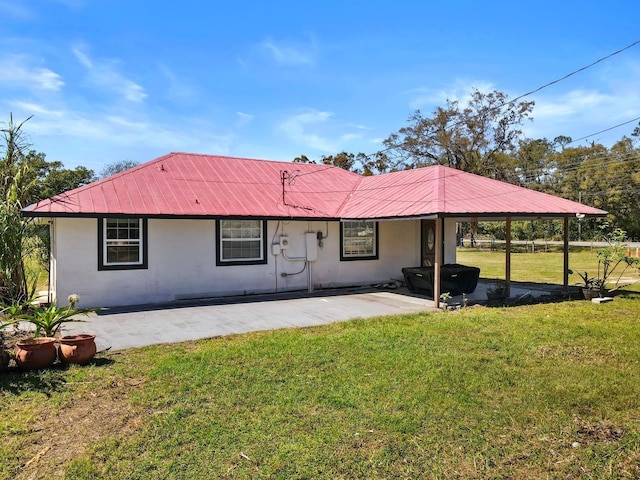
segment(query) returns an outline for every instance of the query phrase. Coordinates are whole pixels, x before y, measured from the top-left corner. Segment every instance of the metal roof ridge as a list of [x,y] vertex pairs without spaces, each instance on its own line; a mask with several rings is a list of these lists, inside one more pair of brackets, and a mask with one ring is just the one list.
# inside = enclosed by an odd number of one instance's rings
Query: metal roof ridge
[[359,174],[355,174],[360,177],[358,181],[351,190],[345,197],[341,204],[336,210],[336,217],[342,217],[342,212],[347,206],[353,195],[358,189],[360,185],[364,182],[366,177]]

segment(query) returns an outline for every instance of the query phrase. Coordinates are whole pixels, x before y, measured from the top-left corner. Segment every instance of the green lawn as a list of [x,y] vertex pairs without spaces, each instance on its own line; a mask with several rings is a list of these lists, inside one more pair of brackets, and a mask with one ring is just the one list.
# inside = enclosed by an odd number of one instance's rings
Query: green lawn
[[[227,478],[231,479],[482,478],[640,478],[640,296],[628,290],[606,305],[582,301],[504,308],[473,307],[457,311],[383,317],[312,328],[255,333],[194,342],[99,354],[90,366],[26,373],[12,372],[0,374],[0,396],[4,410],[0,422],[0,478],[139,479]],[[550,269],[561,256],[537,253],[514,257],[514,276],[525,281]],[[465,251],[460,256],[462,263],[481,264],[485,276],[499,277],[503,255]],[[581,254],[571,260],[587,269],[589,258]],[[559,281],[561,273],[549,274],[547,281]]]
[[[511,279],[515,281],[561,284],[563,283],[563,253],[555,246],[551,252],[544,252],[542,247],[538,248],[538,253],[512,253],[511,260]],[[465,248],[458,248],[457,253],[457,262],[462,264],[480,266],[482,278],[505,279],[505,251],[493,251]],[[597,248],[592,249],[587,247],[571,247],[569,255],[569,268],[575,272],[589,272],[589,276],[595,276],[598,271],[596,255]],[[640,277],[636,271],[629,269],[623,277],[638,281]],[[574,285],[581,282],[580,277],[575,273],[569,276],[569,284]],[[626,290],[640,291],[640,284],[636,284],[630,287],[625,287]]]

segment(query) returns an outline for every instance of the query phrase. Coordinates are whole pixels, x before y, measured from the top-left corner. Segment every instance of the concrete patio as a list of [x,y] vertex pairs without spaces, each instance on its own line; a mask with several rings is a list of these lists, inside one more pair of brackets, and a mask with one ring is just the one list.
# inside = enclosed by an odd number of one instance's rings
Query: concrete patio
[[[167,304],[114,308],[90,315],[83,323],[65,323],[62,334],[95,333],[98,350],[109,348],[116,350],[158,344],[179,342],[256,331],[316,326],[358,318],[369,318],[377,316],[432,311],[436,310],[432,298],[412,293],[403,287],[398,289],[368,288],[329,290],[312,293],[303,292],[208,299]],[[539,297],[550,293],[548,286],[512,284],[511,298]],[[466,296],[469,305],[486,301],[486,291],[492,284],[481,279],[475,292]],[[450,303],[464,304],[462,296],[452,297]]]
[[65,324],[63,335],[78,333],[95,333],[98,350],[109,348],[116,350],[158,344],[179,342],[255,331],[316,326],[358,318],[366,318],[385,315],[431,311],[436,310],[432,300],[407,293],[381,290],[360,289],[319,292],[314,294],[301,293],[264,295],[203,300],[168,304],[109,309],[89,316],[86,322]]

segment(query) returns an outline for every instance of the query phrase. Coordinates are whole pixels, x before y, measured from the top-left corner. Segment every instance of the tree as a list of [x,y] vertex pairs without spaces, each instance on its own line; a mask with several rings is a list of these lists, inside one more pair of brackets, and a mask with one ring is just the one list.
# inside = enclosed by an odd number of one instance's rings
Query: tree
[[30,192],[28,203],[33,203],[82,186],[97,180],[94,171],[83,166],[79,166],[74,169],[65,169],[62,162],[56,161],[48,162],[44,153],[37,153],[31,149],[25,156],[23,160],[24,164],[28,166],[29,176],[34,180],[34,185]]
[[418,110],[408,118],[409,125],[392,134],[384,141],[390,160],[389,169],[412,168],[439,164],[501,180],[517,181],[509,154],[514,152],[522,132],[518,127],[532,112],[534,101],[511,102],[506,94],[498,91],[485,93],[475,90],[465,107],[461,108],[458,101],[446,100],[446,107],[437,107],[430,117],[426,117]]
[[[383,153],[377,153],[370,158],[363,153],[354,154],[343,151],[335,155],[321,156],[321,164],[334,166],[340,168],[367,176],[373,175],[375,173],[383,173],[387,167],[387,156]],[[305,155],[301,155],[293,159],[293,163],[304,163],[317,164],[316,160],[311,160]]]
[[122,160],[107,164],[100,172],[100,178],[106,178],[129,169],[135,167],[139,165],[139,163],[131,160]]
[[554,154],[553,144],[546,139],[526,139],[518,141],[518,150],[513,154],[515,174],[521,185],[538,190],[543,190],[549,171],[549,165]]
[[61,162],[46,162],[45,154],[29,149],[30,145],[25,141],[22,128],[31,117],[19,123],[15,123],[11,114],[9,120],[1,129],[3,143],[0,147],[0,303],[19,303],[30,299],[35,290],[36,275],[31,275],[25,268],[25,258],[32,256],[36,256],[43,260],[44,267],[48,269],[48,256],[44,254],[48,240],[48,235],[32,223],[24,220],[19,210],[27,205],[88,183],[96,179],[93,171],[82,166],[71,169],[65,169]]
[[24,261],[28,253],[27,242],[30,231],[30,225],[22,219],[20,212],[23,203],[29,196],[29,190],[33,188],[34,182],[30,180],[28,165],[24,163],[24,152],[27,147],[22,134],[22,128],[24,124],[30,117],[20,123],[16,124],[11,115],[9,121],[1,130],[4,142],[0,167],[0,303],[23,303],[30,298],[35,289],[28,278]]

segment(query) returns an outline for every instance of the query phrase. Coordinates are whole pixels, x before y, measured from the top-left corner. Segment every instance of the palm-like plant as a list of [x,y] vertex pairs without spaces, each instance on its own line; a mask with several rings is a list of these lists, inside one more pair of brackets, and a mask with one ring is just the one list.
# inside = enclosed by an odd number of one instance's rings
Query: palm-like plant
[[35,337],[43,336],[50,337],[54,336],[59,330],[64,323],[73,322],[83,322],[83,320],[72,318],[79,315],[87,315],[92,312],[100,310],[100,308],[90,308],[76,309],[72,303],[64,307],[58,307],[53,304],[45,308],[35,308],[32,312],[19,317],[35,325]]

